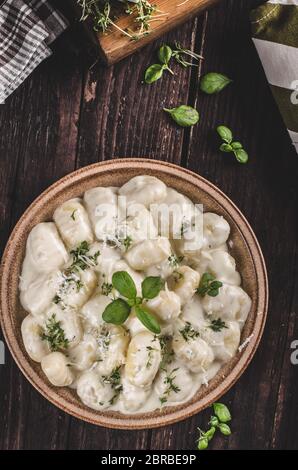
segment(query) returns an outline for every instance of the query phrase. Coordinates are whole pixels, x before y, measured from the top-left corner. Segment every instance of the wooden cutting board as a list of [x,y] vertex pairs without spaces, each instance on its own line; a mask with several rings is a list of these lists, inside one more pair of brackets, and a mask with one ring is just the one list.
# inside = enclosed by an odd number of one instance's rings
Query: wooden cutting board
[[[106,63],[112,64],[131,54],[175,27],[181,23],[186,21],[208,7],[218,2],[219,0],[152,0],[152,3],[156,5],[159,12],[155,14],[159,16],[157,21],[152,21],[151,26],[150,34],[141,38],[136,41],[125,36],[113,26],[110,31],[105,34],[96,34],[98,39],[102,55]],[[128,15],[124,15],[114,22],[122,29],[135,30],[134,21],[132,17]]]

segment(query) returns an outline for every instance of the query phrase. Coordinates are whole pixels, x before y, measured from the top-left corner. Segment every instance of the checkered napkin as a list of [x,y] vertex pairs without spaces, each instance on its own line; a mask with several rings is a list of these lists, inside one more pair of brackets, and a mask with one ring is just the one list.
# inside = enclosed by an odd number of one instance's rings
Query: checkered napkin
[[41,62],[51,54],[51,50],[48,46],[67,28],[67,22],[65,18],[53,8],[47,0],[7,0],[3,2],[0,1],[0,104],[3,104],[5,100],[28,76]]

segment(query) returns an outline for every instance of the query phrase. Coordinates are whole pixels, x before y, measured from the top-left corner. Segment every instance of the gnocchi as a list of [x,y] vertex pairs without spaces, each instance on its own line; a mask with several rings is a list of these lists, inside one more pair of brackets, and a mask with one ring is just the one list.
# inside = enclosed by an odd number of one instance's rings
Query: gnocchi
[[[204,211],[187,197],[153,176],[140,174],[119,187],[96,187],[88,190],[82,195],[63,202],[54,212],[52,222],[42,222],[32,229],[28,237],[19,285],[21,303],[27,314],[21,323],[21,333],[25,349],[32,360],[39,363],[47,379],[55,387],[71,387],[84,405],[97,411],[114,410],[127,414],[148,412],[168,405],[175,406],[188,400],[217,374],[221,367],[236,355],[241,341],[241,333],[251,309],[252,301],[241,285],[241,276],[229,251],[231,233],[229,223],[220,215]],[[105,315],[116,303],[125,310],[120,320]],[[119,273],[123,283],[122,288],[115,284],[115,273]],[[123,281],[123,272],[128,275],[135,288]],[[216,289],[211,283],[216,280]]]
[[55,386],[60,387],[68,386],[72,384],[74,377],[68,363],[66,356],[60,352],[53,352],[43,357],[41,364],[42,369],[45,374],[50,382]]
[[55,210],[53,217],[53,219],[66,246],[70,249],[75,248],[84,241],[91,243],[93,242],[93,235],[87,213],[79,198],[74,198],[64,203]]
[[143,387],[147,387],[151,385],[158,371],[161,360],[161,350],[159,340],[150,332],[145,331],[139,333],[132,338],[127,353],[127,358],[125,368],[125,374],[130,383],[136,386]]

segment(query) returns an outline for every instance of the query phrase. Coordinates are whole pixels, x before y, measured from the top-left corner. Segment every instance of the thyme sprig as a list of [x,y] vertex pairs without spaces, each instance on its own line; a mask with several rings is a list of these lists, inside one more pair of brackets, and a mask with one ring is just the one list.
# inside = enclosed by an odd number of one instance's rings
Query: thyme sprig
[[[130,4],[127,2],[122,6],[118,4],[115,0],[76,0],[81,10],[81,22],[90,19],[93,24],[93,29],[97,32],[105,33],[112,28],[114,28],[121,32],[123,35],[128,37],[132,40],[136,40],[150,33],[150,22],[164,15],[156,15],[157,11],[156,5],[153,4],[147,0],[139,0]],[[116,21],[119,10],[126,14],[134,16],[134,24],[137,26],[136,31],[127,30],[122,29]]]
[[56,314],[52,314],[52,315],[49,319],[46,324],[45,329],[40,335],[42,340],[47,341],[50,349],[53,352],[57,351],[61,349],[64,350],[68,348],[69,344],[69,340],[66,338],[64,330],[61,326],[61,322],[56,320]]
[[183,329],[179,330],[179,332],[182,336],[185,341],[187,342],[191,339],[194,339],[200,336],[200,333],[196,330],[193,327],[190,322],[186,322],[185,327],[184,325]]
[[174,368],[170,373],[165,376],[164,380],[164,384],[168,385],[162,396],[160,397],[159,398],[161,405],[165,404],[168,400],[168,398],[171,393],[172,392],[177,393],[181,390],[174,381],[176,378],[175,372],[178,372],[176,371],[180,369],[178,368]]
[[109,401],[109,402],[112,406],[116,400],[123,389],[123,387],[121,381],[121,366],[119,366],[115,368],[109,376],[103,376],[103,382],[110,385],[114,390],[115,392],[113,396]]
[[71,273],[82,270],[92,267],[96,266],[98,262],[98,258],[100,254],[100,251],[95,252],[93,255],[89,254],[90,247],[87,241],[83,241],[75,250],[71,250],[70,253],[73,258],[71,265],[67,271]]

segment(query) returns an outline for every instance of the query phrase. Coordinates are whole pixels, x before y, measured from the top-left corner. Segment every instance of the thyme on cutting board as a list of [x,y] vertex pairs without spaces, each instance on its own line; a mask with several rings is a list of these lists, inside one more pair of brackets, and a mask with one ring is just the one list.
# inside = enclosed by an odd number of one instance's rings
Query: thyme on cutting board
[[[164,13],[158,11],[156,5],[147,0],[138,0],[134,2],[129,1],[125,2],[113,0],[77,0],[77,3],[81,9],[81,21],[90,20],[93,25],[93,29],[97,32],[105,33],[111,29],[114,28],[119,31],[125,36],[132,40],[136,40],[150,33],[150,25],[152,21],[155,21],[164,16]],[[134,17],[133,18],[134,30],[126,29],[122,29],[117,23],[117,17],[122,14]]]

